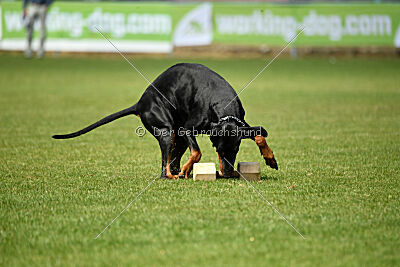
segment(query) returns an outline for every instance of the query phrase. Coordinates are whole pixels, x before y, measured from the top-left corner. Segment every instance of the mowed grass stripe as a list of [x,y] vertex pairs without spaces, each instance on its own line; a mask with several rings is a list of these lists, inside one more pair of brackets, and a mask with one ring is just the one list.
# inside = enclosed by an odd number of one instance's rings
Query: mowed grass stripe
[[[274,151],[280,168],[277,172],[262,164],[262,182],[254,184],[308,239],[303,240],[243,181],[225,179],[210,183],[187,180],[172,181],[158,180],[96,241],[92,238],[133,199],[161,170],[159,147],[155,139],[148,134],[140,138],[133,132],[142,122],[135,116],[121,119],[78,138],[69,140],[52,140],[50,135],[75,131],[109,114],[134,104],[147,86],[146,82],[120,58],[68,57],[27,60],[15,55],[0,54],[0,234],[0,265],[7,265],[223,265],[398,265],[400,260],[397,252],[400,248],[399,190],[400,154],[400,80],[398,73],[400,62],[395,59],[337,59],[335,64],[324,58],[315,58],[294,60],[280,58],[239,96],[246,110],[246,119],[252,126],[263,125],[269,133],[268,142]],[[152,80],[173,63],[185,61],[203,63],[225,77],[238,92],[268,61],[264,59],[233,59],[219,60],[162,58],[158,59],[136,58],[135,65]],[[262,161],[257,147],[252,141],[243,140],[237,161]],[[202,162],[217,162],[217,156],[207,137],[198,137],[203,154]]]

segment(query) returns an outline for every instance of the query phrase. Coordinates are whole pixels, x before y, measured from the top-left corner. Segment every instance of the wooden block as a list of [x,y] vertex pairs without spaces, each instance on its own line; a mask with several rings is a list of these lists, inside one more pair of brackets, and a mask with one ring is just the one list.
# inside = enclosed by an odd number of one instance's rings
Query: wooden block
[[239,162],[237,166],[237,169],[240,174],[240,179],[243,179],[243,176],[246,180],[251,181],[258,181],[261,179],[260,170],[260,164],[257,162]]
[[238,164],[238,168],[237,168],[239,172],[244,173],[260,173],[260,164],[257,162],[239,162]]
[[196,182],[197,180],[201,181],[212,181],[216,180],[216,168],[214,163],[195,163],[193,167],[193,178]]

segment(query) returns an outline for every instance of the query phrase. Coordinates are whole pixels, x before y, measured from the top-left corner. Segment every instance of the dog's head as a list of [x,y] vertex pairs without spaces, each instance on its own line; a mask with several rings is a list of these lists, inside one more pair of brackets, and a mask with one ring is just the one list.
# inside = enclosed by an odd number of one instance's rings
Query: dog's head
[[219,124],[213,123],[211,125],[211,132],[210,139],[212,143],[220,157],[222,164],[222,169],[223,177],[232,177],[233,172],[234,168],[233,168],[239,148],[242,139],[254,139],[257,135],[265,137],[268,135],[266,130],[262,126],[252,127],[241,127],[237,126],[234,122],[224,122]]

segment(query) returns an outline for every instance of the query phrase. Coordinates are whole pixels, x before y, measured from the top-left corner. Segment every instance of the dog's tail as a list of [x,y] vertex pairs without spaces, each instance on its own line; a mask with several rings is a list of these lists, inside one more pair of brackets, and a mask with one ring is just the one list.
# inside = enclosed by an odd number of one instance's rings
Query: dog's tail
[[94,123],[87,127],[75,132],[67,134],[61,135],[53,135],[52,138],[57,139],[64,139],[73,138],[79,136],[88,132],[98,127],[108,123],[125,116],[130,115],[132,114],[137,115],[137,104],[136,104],[131,107],[125,109],[110,115]]

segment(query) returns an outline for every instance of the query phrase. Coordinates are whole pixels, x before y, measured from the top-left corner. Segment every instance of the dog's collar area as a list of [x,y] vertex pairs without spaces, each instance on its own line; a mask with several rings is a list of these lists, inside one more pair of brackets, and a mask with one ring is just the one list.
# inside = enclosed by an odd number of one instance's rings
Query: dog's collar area
[[245,128],[246,124],[238,118],[237,117],[228,115],[229,116],[226,116],[222,118],[218,121],[218,124],[220,124],[224,122],[225,121],[233,120],[239,123],[239,125],[240,123],[243,128],[244,126]]

